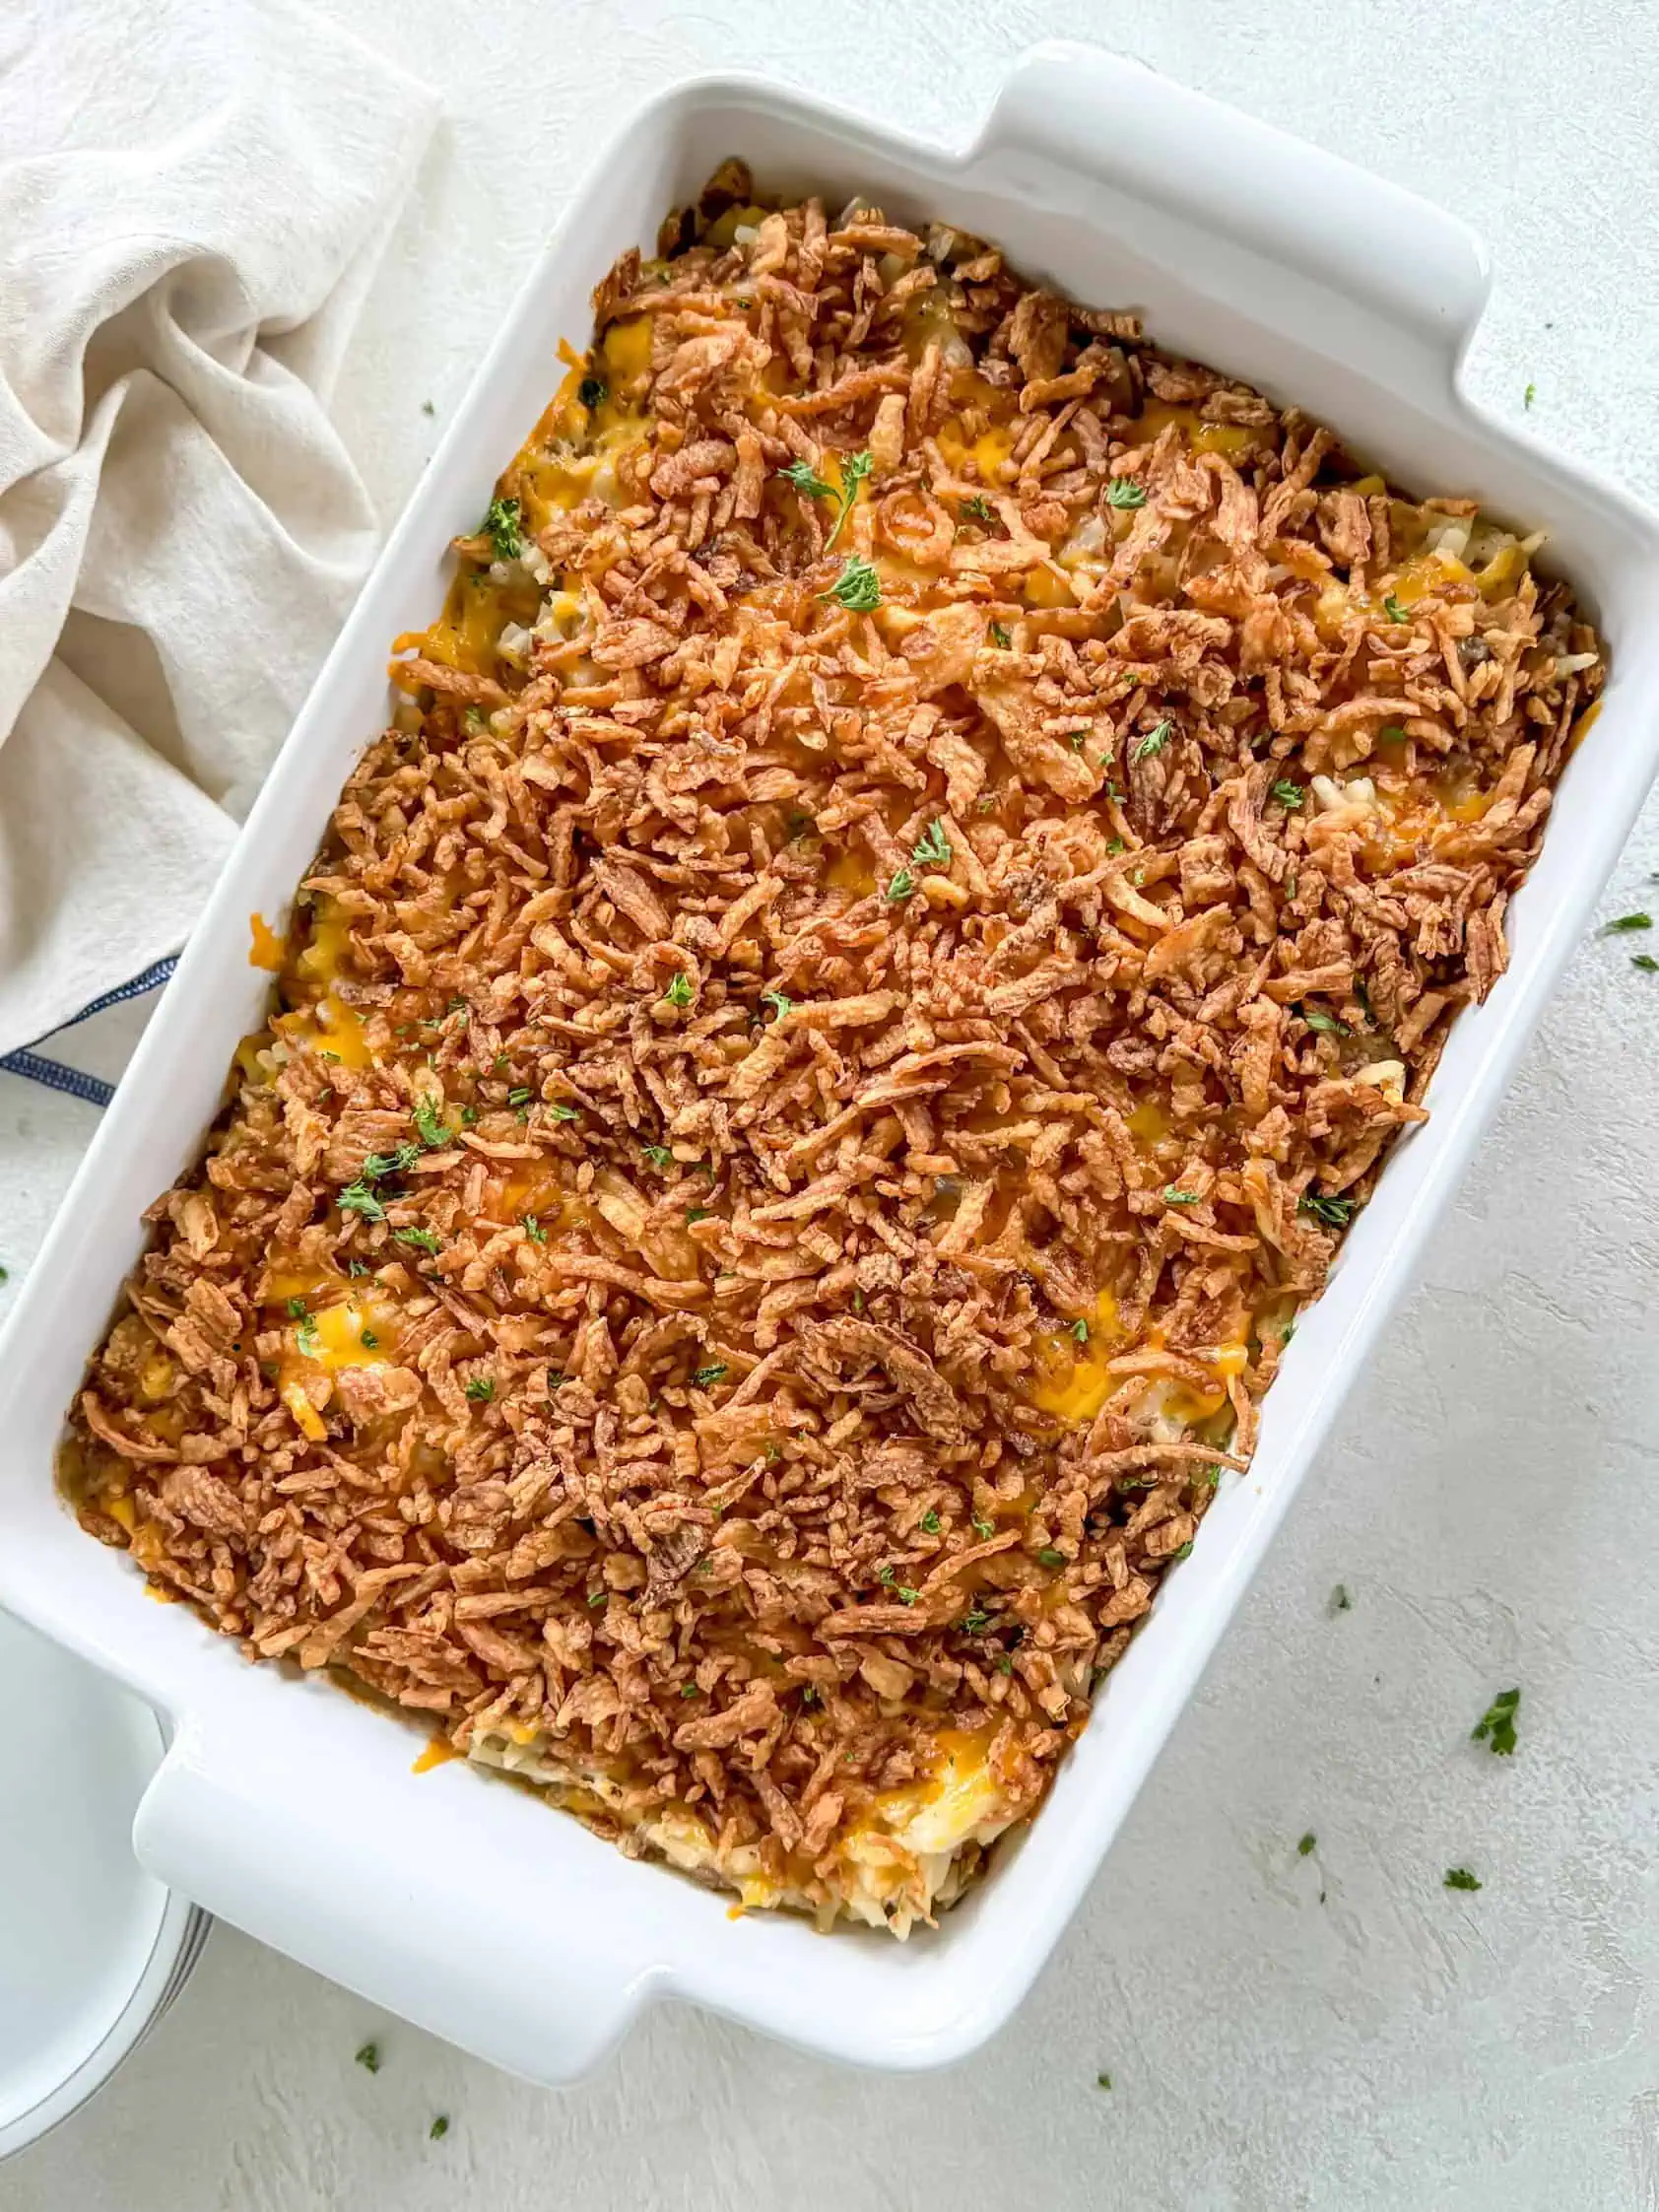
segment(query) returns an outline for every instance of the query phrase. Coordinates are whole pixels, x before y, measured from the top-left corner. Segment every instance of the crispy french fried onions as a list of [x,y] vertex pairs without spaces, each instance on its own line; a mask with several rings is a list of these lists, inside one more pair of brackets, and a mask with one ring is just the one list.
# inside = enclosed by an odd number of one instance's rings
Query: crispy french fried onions
[[393,664],[405,703],[352,778],[304,889],[270,1029],[247,1048],[204,1162],[153,1209],[154,1239],[73,1416],[68,1469],[85,1524],[255,1655],[337,1669],[431,1722],[455,1748],[530,1773],[610,1833],[771,1902],[907,1926],[956,1894],[998,1830],[1029,1809],[1228,1465],[1244,1463],[1285,1337],[1400,1129],[1414,1123],[1452,1017],[1503,972],[1503,906],[1537,850],[1553,784],[1604,673],[1598,640],[1518,541],[1457,498],[1413,502],[1351,463],[1330,432],[1143,339],[1132,316],[1087,310],[1021,283],[992,246],[943,228],[917,237],[871,208],[763,207],[731,164],[644,261],[629,252],[596,293],[597,335],[466,541],[446,613]]

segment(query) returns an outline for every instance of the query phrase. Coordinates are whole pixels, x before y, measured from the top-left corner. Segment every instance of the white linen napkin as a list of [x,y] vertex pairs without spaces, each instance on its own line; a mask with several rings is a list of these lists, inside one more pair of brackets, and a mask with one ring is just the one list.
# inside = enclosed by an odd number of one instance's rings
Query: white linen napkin
[[289,0],[16,0],[0,13],[0,1053],[34,1039],[180,943],[376,549],[376,517],[326,410],[343,348],[436,117],[435,97],[352,38]]

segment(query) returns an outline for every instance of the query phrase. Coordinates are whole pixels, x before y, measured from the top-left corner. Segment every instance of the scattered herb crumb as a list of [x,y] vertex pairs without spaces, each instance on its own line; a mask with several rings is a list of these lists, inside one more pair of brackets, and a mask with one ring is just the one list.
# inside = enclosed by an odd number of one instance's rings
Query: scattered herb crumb
[[1471,1731],[1472,1741],[1486,1743],[1490,1751],[1496,1755],[1511,1756],[1516,1748],[1515,1716],[1521,1694],[1517,1687],[1498,1694]]
[[1330,1609],[1333,1614],[1351,1610],[1354,1604],[1348,1586],[1344,1583],[1340,1582],[1335,1585],[1331,1594]]
[[447,2114],[438,2114],[433,2117],[429,2128],[429,2136],[431,2140],[439,2141],[447,2134],[450,2124]]
[[1101,2071],[1096,2075],[1096,2085],[1100,2090],[1110,2091],[1113,2085],[1111,2076],[1109,2072]]
[[1157,756],[1164,750],[1173,731],[1173,723],[1168,719],[1163,719],[1157,724],[1154,729],[1142,737],[1131,756],[1133,762],[1137,764],[1146,759]]
[[1537,389],[1535,382],[1529,381],[1524,388],[1523,397],[1523,405],[1526,410],[1530,411],[1534,405]]
[[1642,953],[1631,957],[1631,967],[1645,972],[1659,972],[1659,958],[1647,953]]
[[355,2055],[356,2062],[371,2074],[377,2073],[381,2063],[378,2045],[373,2042],[367,2042],[359,2048]]
[[1117,510],[1133,510],[1146,505],[1147,494],[1143,486],[1131,478],[1116,476],[1109,480],[1106,496],[1108,505]]
[[486,1376],[474,1376],[468,1380],[465,1386],[465,1395],[468,1400],[477,1403],[487,1403],[494,1399],[496,1388],[494,1380]]
[[1601,927],[1597,934],[1603,937],[1648,930],[1653,926],[1652,917],[1644,911],[1636,911],[1612,919]]
[[1309,1856],[1316,1846],[1316,1837],[1314,1832],[1308,1831],[1303,1834],[1298,1841],[1296,1846],[1297,1856],[1304,1857]]
[[1481,1891],[1483,1884],[1469,1869],[1461,1867],[1447,1869],[1443,1877],[1443,1886],[1452,1890],[1471,1892]]

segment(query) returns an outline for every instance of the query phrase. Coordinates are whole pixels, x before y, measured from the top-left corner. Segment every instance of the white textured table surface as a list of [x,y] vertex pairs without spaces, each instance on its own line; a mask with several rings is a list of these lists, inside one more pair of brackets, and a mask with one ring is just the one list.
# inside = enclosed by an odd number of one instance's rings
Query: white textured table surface
[[[512,2084],[222,1928],[183,1999],[96,2105],[0,2174],[0,2212],[519,2212],[580,2204],[586,2212],[1150,2206],[1183,2212],[1659,2211],[1659,1697],[1655,1163],[1659,1163],[1659,987],[1617,939],[1586,943],[1425,1272],[1058,1957],[1009,2033],[948,2075],[895,2082],[833,2071],[688,2014],[657,2013],[596,2081],[560,2098]],[[1630,0],[1385,0],[1340,10],[1311,0],[1127,0],[1110,10],[1019,0],[826,0],[665,7],[642,0],[329,0],[330,11],[443,89],[450,113],[378,285],[342,398],[342,418],[388,518],[407,493],[441,422],[573,181],[627,106],[686,69],[746,61],[948,136],[983,106],[1005,58],[1037,35],[1091,34],[1446,201],[1492,241],[1499,280],[1473,372],[1485,396],[1516,411],[1531,380],[1539,426],[1659,500],[1659,170],[1652,148],[1659,57]],[[91,1130],[92,1111],[0,1076],[0,1254],[17,1280]],[[1608,914],[1658,902],[1659,815],[1652,807],[1608,895]],[[1467,1738],[1490,1694],[1513,1682],[1525,1690],[1518,1755],[1494,1761]],[[124,1010],[77,1054],[110,1073],[135,1024]],[[1466,1864],[1484,1879],[1478,1897],[1446,1892],[1443,1869]],[[376,2077],[352,2063],[370,2034],[384,2054]]]

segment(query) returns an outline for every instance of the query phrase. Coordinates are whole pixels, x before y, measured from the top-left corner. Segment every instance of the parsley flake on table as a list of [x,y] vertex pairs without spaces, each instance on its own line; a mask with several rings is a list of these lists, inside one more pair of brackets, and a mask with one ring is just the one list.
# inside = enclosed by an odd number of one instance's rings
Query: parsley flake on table
[[368,2041],[359,2048],[355,2055],[355,2062],[371,2074],[377,2073],[380,2066],[380,2053],[377,2044]]
[[1517,1687],[1497,1694],[1471,1732],[1471,1740],[1485,1743],[1493,1754],[1505,1756],[1512,1755],[1516,1747],[1515,1717],[1521,1694]]
[[1471,1892],[1480,1891],[1484,1885],[1468,1868],[1455,1867],[1446,1870],[1443,1879],[1443,1886],[1452,1890]]
[[441,2140],[448,2132],[450,2123],[447,2114],[438,2114],[433,2117],[429,2128],[429,2139],[435,2141]]
[[1647,930],[1653,927],[1652,917],[1644,911],[1635,911],[1613,919],[1604,924],[1598,932],[1598,936],[1605,937]]
[[1334,1586],[1330,1600],[1330,1609],[1333,1614],[1353,1609],[1353,1600],[1348,1587],[1345,1583],[1340,1582]]
[[1530,380],[1524,388],[1523,397],[1523,405],[1526,410],[1530,411],[1534,404],[1537,391],[1536,383]]
[[1309,1856],[1316,1846],[1316,1837],[1314,1832],[1308,1831],[1303,1834],[1298,1841],[1296,1846],[1297,1855],[1303,1857]]

